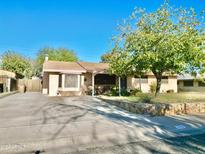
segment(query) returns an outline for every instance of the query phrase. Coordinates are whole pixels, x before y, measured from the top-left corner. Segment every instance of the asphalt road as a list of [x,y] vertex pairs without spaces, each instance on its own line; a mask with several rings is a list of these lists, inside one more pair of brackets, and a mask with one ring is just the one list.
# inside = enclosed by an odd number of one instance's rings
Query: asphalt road
[[143,142],[135,142],[127,144],[108,147],[92,148],[81,151],[79,151],[71,153],[66,153],[69,154],[153,154],[151,153],[160,154],[169,154],[169,153],[173,154],[177,153],[178,154],[204,154],[205,152],[205,134],[197,134],[199,135],[194,135],[181,137],[177,137],[169,138],[161,140],[155,140]]
[[166,153],[176,153],[177,149],[181,147],[177,145],[183,144],[182,149],[186,154],[186,149],[193,149],[197,147],[198,151],[202,153],[204,152],[203,146],[200,142],[203,138],[199,136],[199,143],[197,139],[193,138],[186,140],[167,138],[170,137],[175,137],[185,135],[192,135],[196,133],[205,133],[205,114],[152,117],[147,115],[141,115],[133,114],[95,98],[87,96],[81,97],[49,97],[45,96],[40,93],[27,93],[23,94],[17,94],[0,99],[0,154],[26,153],[24,154],[34,153],[39,150],[43,154],[58,154],[71,152],[92,153],[151,153],[160,151]]

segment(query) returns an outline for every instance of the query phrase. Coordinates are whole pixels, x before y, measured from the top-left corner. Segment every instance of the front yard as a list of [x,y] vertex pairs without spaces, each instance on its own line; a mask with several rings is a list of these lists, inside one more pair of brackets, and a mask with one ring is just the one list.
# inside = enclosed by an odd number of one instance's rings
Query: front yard
[[152,95],[151,93],[147,94],[143,93],[138,93],[134,96],[119,97],[107,96],[101,96],[100,98],[105,101],[122,108],[130,112],[136,113],[139,114],[148,114],[156,116],[163,115],[187,114],[192,113],[205,113],[205,93],[199,92],[184,92],[182,93],[169,93],[159,94],[156,98],[153,93]]
[[135,96],[124,96],[120,97],[116,96],[108,96],[110,97],[105,96],[107,99],[123,101],[133,102],[135,103],[142,102],[141,100],[148,98],[148,99],[150,98],[151,103],[190,103],[201,102],[205,102],[205,92],[181,92],[179,93],[162,93],[155,97],[154,94],[150,93],[144,94],[146,93],[140,93]]

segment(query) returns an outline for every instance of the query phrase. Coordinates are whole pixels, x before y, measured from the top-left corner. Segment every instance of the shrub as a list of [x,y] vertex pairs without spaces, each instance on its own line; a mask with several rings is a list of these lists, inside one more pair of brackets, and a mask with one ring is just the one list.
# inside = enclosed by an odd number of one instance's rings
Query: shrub
[[[105,94],[109,96],[119,96],[119,90],[117,86],[115,86],[111,88],[110,91],[109,91],[106,93]],[[125,89],[121,89],[121,95],[124,96],[130,96],[130,92],[129,92]]]
[[118,96],[119,95],[119,91],[117,86],[113,86],[115,87],[112,87],[111,92],[112,96]]
[[142,95],[139,100],[140,102],[145,103],[151,103],[152,101],[151,102],[152,97],[148,95]]
[[130,96],[130,92],[129,92],[125,89],[121,89],[121,95],[124,96]]
[[130,91],[130,95],[135,96],[139,93],[143,92],[139,89],[135,89]]
[[156,86],[157,86],[156,82],[152,82],[150,85],[150,91],[151,93],[155,93],[156,91]]
[[105,92],[106,95],[111,96],[118,96],[119,95],[118,88],[115,86],[113,86],[109,91],[108,90],[106,94]]

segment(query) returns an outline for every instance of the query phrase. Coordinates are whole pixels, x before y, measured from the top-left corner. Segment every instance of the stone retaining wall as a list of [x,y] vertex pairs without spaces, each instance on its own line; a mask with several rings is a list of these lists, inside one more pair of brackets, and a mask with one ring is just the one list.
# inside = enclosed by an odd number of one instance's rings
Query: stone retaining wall
[[191,103],[166,103],[158,103],[154,104],[142,103],[133,103],[122,101],[118,101],[99,98],[113,105],[117,106],[133,113],[142,114],[149,114],[155,116],[166,115],[185,114],[192,113],[196,113],[205,112],[205,102]]

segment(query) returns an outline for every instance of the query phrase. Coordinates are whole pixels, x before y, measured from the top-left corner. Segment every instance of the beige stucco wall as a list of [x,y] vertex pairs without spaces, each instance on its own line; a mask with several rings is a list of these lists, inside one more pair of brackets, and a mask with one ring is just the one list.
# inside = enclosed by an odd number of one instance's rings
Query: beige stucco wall
[[[128,78],[127,76],[127,88],[128,90],[139,89],[140,87],[140,82],[139,84],[138,79],[134,78],[133,76],[129,76]],[[142,92],[149,92],[149,84],[146,83],[141,83],[141,88]],[[148,78],[148,83],[150,82],[151,84],[152,80],[150,77],[150,81]]]
[[[168,78],[168,83],[162,83],[161,86],[160,92],[167,92],[167,90],[174,90],[174,92],[177,92],[177,78],[175,76],[171,76],[169,77]],[[140,87],[139,80],[133,77],[134,76],[129,76],[127,79],[127,86],[128,90],[139,89]],[[154,76],[150,75],[148,77],[148,83],[141,83],[141,88],[142,92],[148,93],[149,91],[150,93],[150,85],[154,82],[156,82],[156,78]]]
[[[66,89],[61,88],[57,87],[57,85],[58,87],[59,80],[58,82],[59,78],[59,73],[56,73],[44,72],[43,77],[43,86],[42,93],[44,94],[48,94],[50,96],[55,96],[59,95],[64,96],[84,95],[85,91],[84,93],[85,89],[84,91],[85,84],[89,84],[90,83],[85,83],[84,79],[85,77],[85,76],[81,74],[79,78],[80,83],[79,90],[68,90],[65,88]],[[88,82],[90,82],[90,78],[88,76]],[[64,82],[63,76],[62,78],[62,82]],[[56,87],[58,88],[56,90]]]
[[178,82],[178,91],[194,91],[198,92],[205,91],[205,87],[202,87],[198,86],[198,81],[194,81],[193,86],[194,87],[190,87],[184,86],[184,84],[182,80],[181,80],[179,81]]
[[7,82],[7,78],[1,77],[0,78],[0,83],[2,83],[6,84]]
[[[58,87],[59,95],[67,96],[74,95],[84,95],[86,92],[87,91],[91,90],[92,86],[92,74],[90,73],[84,73],[80,75],[80,87],[78,91],[66,91],[65,89],[59,88]],[[174,76],[175,77],[172,76],[168,77],[168,83],[162,83],[160,92],[167,92],[167,90],[174,90],[174,92],[177,92],[177,78]],[[58,82],[57,77],[51,80],[51,78],[49,81],[49,75],[51,75],[51,73],[48,73],[44,72],[43,81],[43,93],[45,94],[49,94],[49,82],[51,86],[52,85],[58,85]],[[127,77],[127,86],[128,90],[135,89],[139,88],[139,80],[131,76]],[[148,83],[142,83],[141,86],[142,92],[150,92],[150,85],[154,82],[156,82],[156,78],[152,75],[149,75],[148,78]],[[63,82],[64,82],[63,78],[62,81]],[[58,75],[57,73],[56,75]]]
[[167,83],[162,83],[161,88],[161,92],[167,92],[167,90],[174,90],[174,92],[175,92],[179,91],[177,89],[177,77],[175,76],[169,76],[168,79],[168,83],[166,84]]

